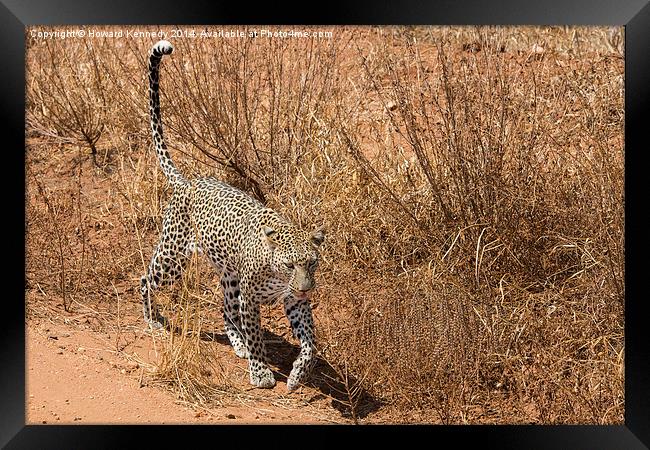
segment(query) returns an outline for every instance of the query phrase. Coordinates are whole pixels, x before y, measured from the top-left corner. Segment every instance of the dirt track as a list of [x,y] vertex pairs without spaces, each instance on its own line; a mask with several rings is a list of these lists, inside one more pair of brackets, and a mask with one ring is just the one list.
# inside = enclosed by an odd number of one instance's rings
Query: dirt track
[[[31,320],[27,327],[26,361],[27,365],[26,414],[28,424],[201,424],[318,423],[347,422],[333,408],[327,408],[322,400],[317,408],[309,406],[295,409],[277,405],[277,399],[286,396],[286,384],[279,381],[274,389],[261,392],[269,397],[268,402],[260,399],[243,403],[230,402],[222,408],[196,409],[178,400],[175,394],[162,386],[150,385],[146,380],[145,367],[124,356],[130,353],[150,358],[153,354],[152,338],[142,332],[128,347],[128,352],[117,353],[111,346],[113,336],[100,334],[87,327],[81,328],[45,320]],[[294,396],[309,398],[314,396],[310,389],[305,388]],[[234,364],[243,364],[233,356]]]

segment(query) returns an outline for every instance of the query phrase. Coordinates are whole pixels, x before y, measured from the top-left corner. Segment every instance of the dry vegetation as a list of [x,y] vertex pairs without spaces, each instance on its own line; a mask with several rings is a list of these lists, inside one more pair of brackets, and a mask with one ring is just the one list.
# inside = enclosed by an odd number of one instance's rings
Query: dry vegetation
[[[175,53],[162,64],[162,107],[168,142],[177,165],[186,175],[214,175],[241,187],[307,229],[323,223],[328,230],[314,303],[321,361],[316,378],[350,419],[440,423],[623,423],[624,408],[624,139],[622,29],[586,28],[361,28],[334,28],[332,39],[187,39],[174,41]],[[168,191],[151,147],[147,114],[146,57],[153,40],[115,39],[33,41],[28,38],[26,136],[27,287],[28,316],[57,309],[100,311],[104,325],[118,326],[125,314],[140,314],[138,284],[160,230],[161,214]],[[185,400],[201,404],[239,393],[211,351],[214,344],[200,337],[221,327],[218,284],[206,263],[196,263],[182,286],[161,293],[159,301],[169,308],[178,332],[156,338],[161,357],[150,377],[171,383]],[[266,327],[286,336],[279,308],[264,310]]]

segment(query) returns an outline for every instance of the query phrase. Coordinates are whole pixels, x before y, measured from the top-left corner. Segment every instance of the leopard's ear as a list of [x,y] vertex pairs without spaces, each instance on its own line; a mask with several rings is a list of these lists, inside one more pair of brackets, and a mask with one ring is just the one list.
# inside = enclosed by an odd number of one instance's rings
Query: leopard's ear
[[273,248],[277,246],[277,243],[275,239],[277,236],[277,232],[274,228],[264,225],[262,225],[262,229],[263,235],[264,240]]
[[323,226],[322,226],[318,228],[312,233],[311,239],[313,244],[317,247],[321,245],[324,241],[325,237],[325,230]]

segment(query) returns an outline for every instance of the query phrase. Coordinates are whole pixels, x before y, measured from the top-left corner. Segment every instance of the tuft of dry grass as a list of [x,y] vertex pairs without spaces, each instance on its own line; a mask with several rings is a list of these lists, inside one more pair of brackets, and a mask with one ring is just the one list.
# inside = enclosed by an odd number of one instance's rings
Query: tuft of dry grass
[[169,319],[170,331],[155,331],[152,336],[154,340],[158,339],[160,358],[152,376],[157,382],[167,384],[175,390],[181,400],[202,407],[212,406],[222,398],[224,393],[232,391],[232,382],[228,379],[229,371],[219,360],[214,341],[214,324],[217,318],[211,305],[209,292],[202,288],[200,280],[206,276],[197,260],[197,255],[193,255],[181,283],[173,289],[172,296],[168,291],[158,296],[163,315]]
[[[168,140],[176,163],[186,175],[214,175],[241,187],[307,229],[323,223],[328,231],[313,301],[321,358],[352,420],[448,423],[622,423],[624,410],[624,142],[622,30],[592,27],[334,27],[332,39],[177,40],[175,54],[162,65],[162,107]],[[139,312],[138,282],[160,231],[160,218],[168,193],[150,144],[146,95],[146,57],[153,40],[58,40],[30,43],[27,59],[27,287],[32,311],[55,301],[71,311],[83,304],[109,313],[106,320],[113,320],[121,299]],[[173,320],[174,333],[153,337],[160,355],[154,377],[174,387],[184,401],[203,406],[238,392],[205,335],[221,325],[218,284],[209,268],[197,262],[179,286],[158,296]],[[273,312],[266,312],[265,325],[275,324]],[[384,405],[372,416],[370,404]],[[89,149],[94,164],[84,163]]]

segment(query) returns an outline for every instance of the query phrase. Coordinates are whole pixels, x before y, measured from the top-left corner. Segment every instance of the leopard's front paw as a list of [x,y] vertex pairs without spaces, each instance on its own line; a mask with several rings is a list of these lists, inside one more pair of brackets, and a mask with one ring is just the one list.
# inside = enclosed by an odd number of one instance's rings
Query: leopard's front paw
[[287,381],[287,391],[290,392],[294,391],[298,387],[299,383],[299,379],[292,373],[289,377]]
[[291,372],[287,380],[287,391],[290,392],[296,390],[302,381],[307,378],[306,372],[302,369],[298,368],[294,368]]
[[289,392],[295,390],[299,385],[301,383],[308,379],[315,362],[313,347],[303,347],[299,356],[293,363],[293,368],[287,380],[287,388]]
[[262,388],[273,388],[276,383],[274,376],[271,370],[265,367],[259,369],[255,371],[251,370],[250,375],[250,380],[251,384],[257,387]]

